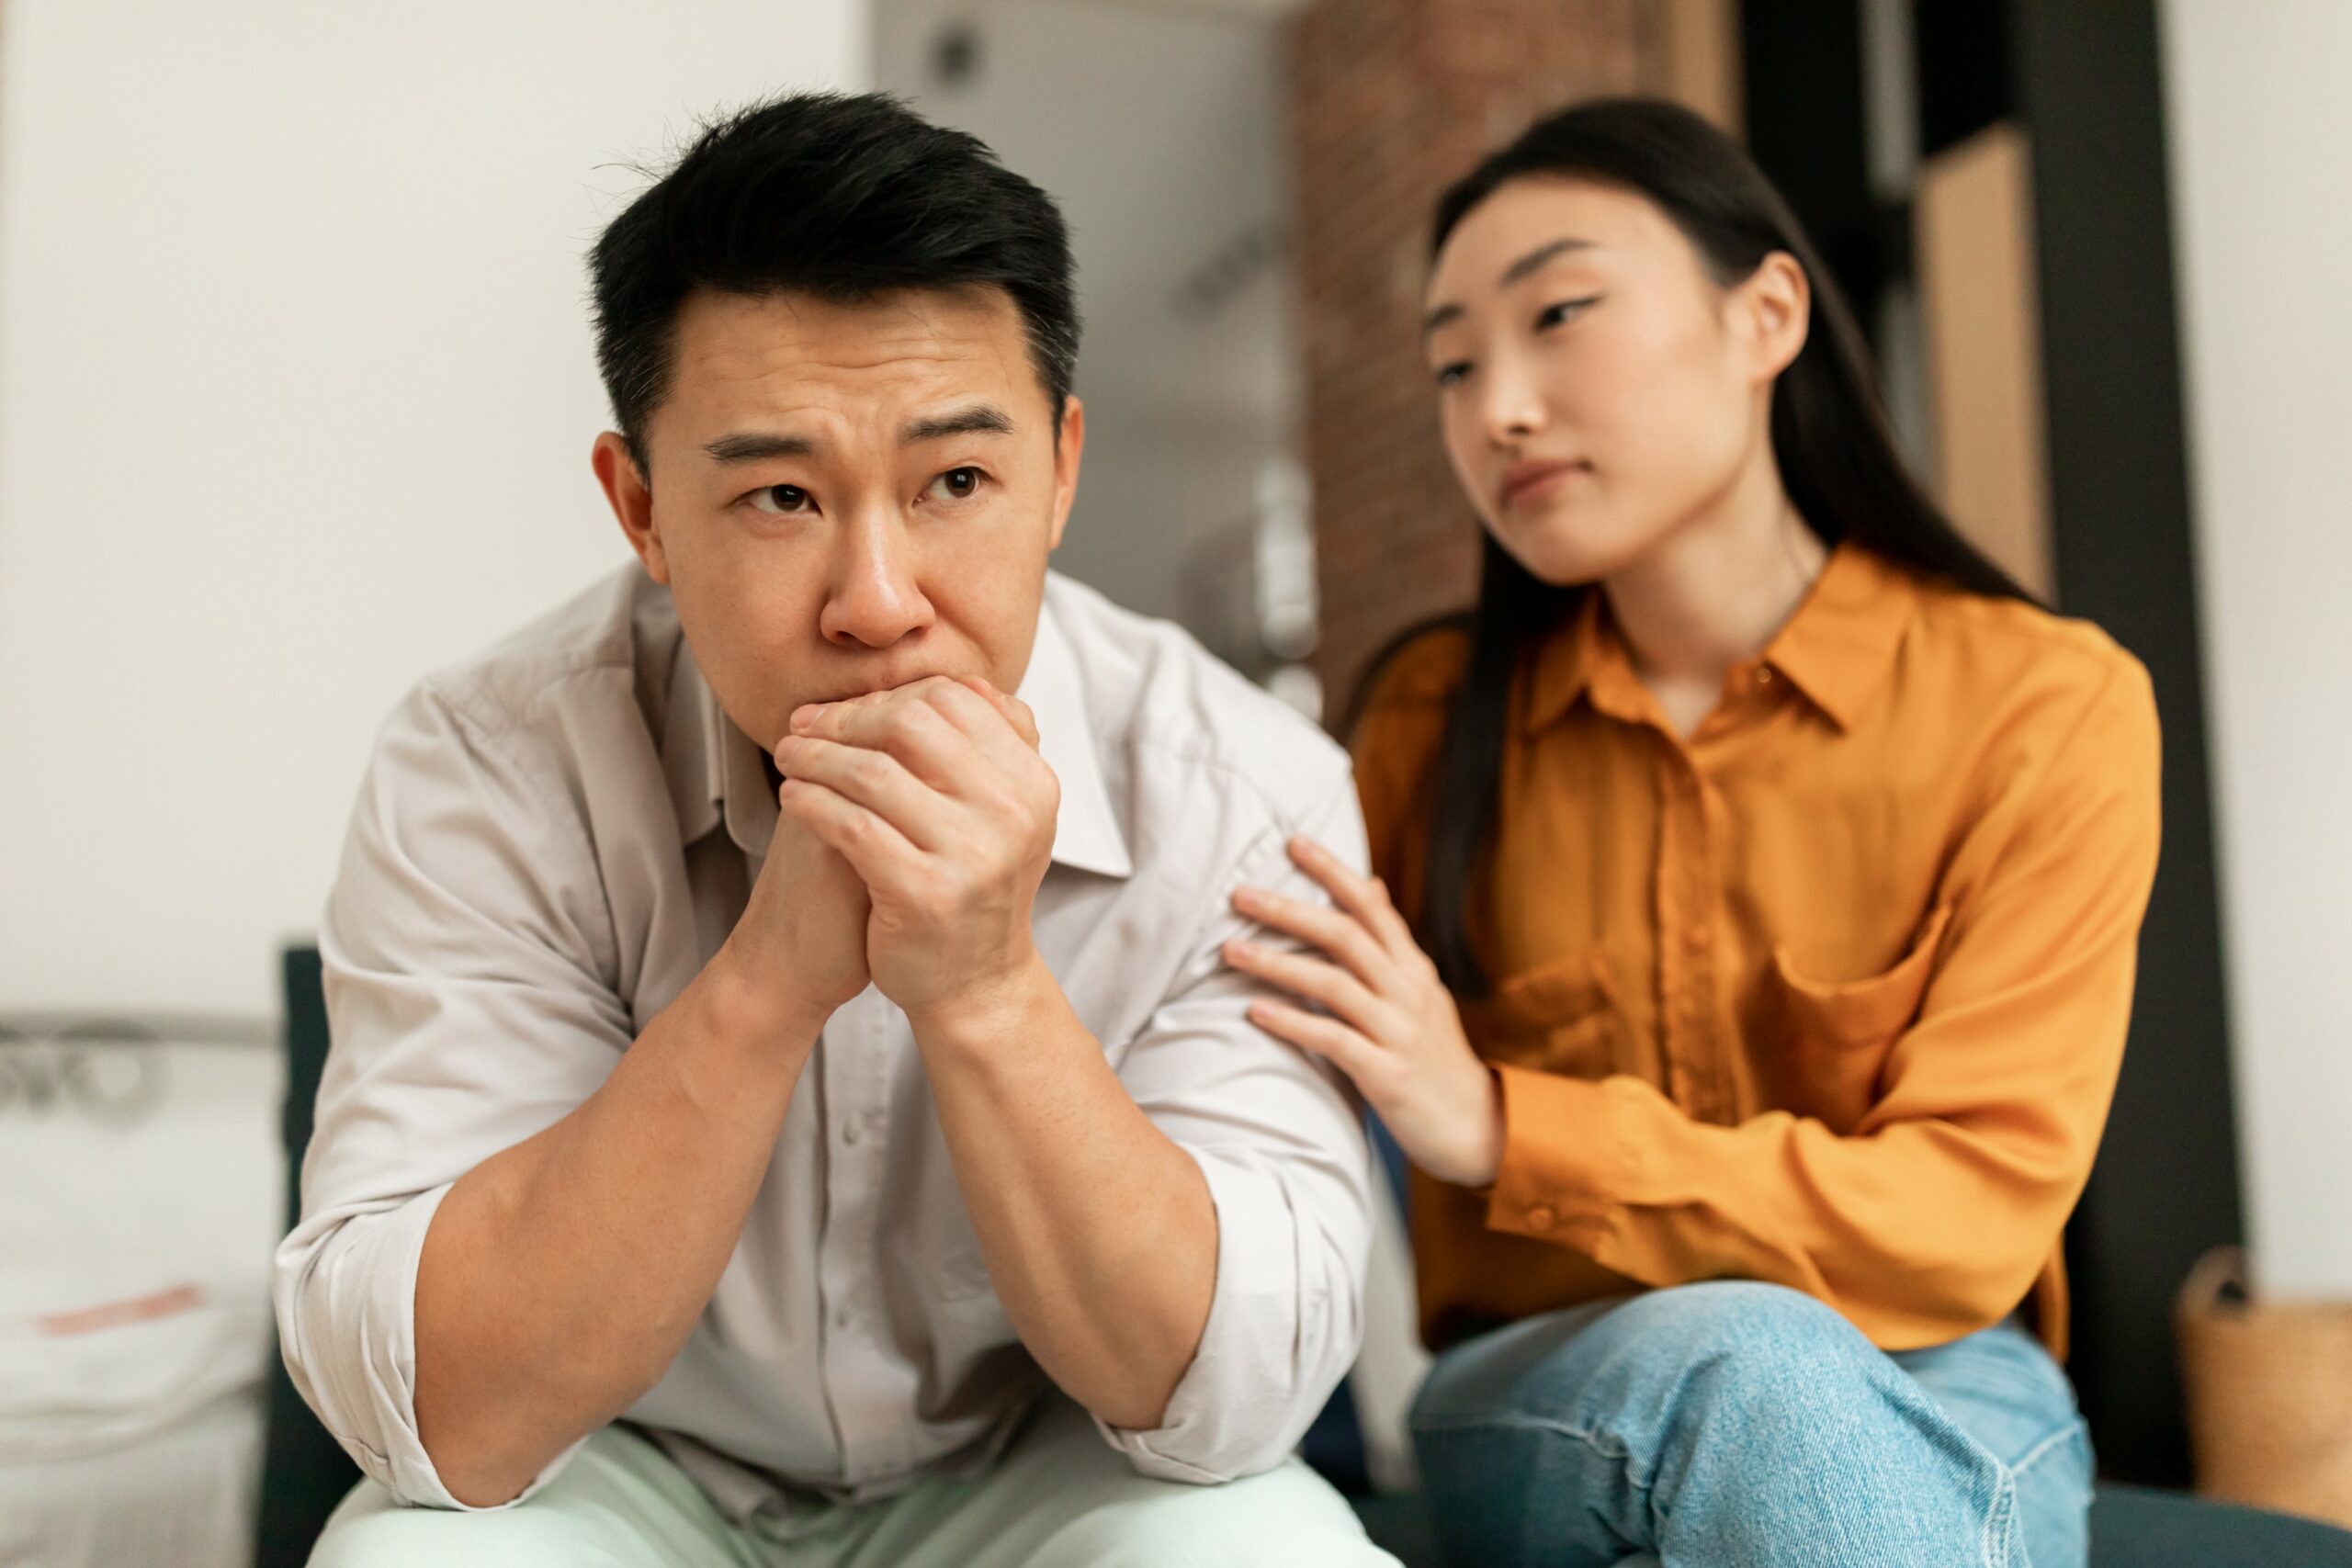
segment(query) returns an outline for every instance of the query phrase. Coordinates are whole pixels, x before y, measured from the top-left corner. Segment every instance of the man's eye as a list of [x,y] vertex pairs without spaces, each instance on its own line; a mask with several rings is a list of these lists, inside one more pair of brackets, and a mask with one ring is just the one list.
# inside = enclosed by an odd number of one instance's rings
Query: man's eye
[[1434,373],[1435,383],[1439,389],[1443,389],[1456,386],[1470,374],[1471,365],[1466,361],[1456,361],[1439,367]]
[[772,514],[796,513],[808,509],[810,499],[806,491],[795,485],[776,484],[752,492],[749,498],[754,510]]
[[978,492],[984,478],[978,469],[966,467],[947,470],[933,479],[925,493],[927,498],[944,501],[967,499]]

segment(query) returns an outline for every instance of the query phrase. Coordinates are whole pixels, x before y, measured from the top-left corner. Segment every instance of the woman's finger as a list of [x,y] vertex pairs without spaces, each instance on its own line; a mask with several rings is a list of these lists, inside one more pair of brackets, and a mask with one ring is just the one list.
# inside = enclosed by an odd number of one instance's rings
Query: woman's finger
[[1365,986],[1376,993],[1385,992],[1390,965],[1384,949],[1355,919],[1337,909],[1252,887],[1237,888],[1233,900],[1237,911],[1252,920],[1310,943],[1339,960]]
[[1289,846],[1293,860],[1329,892],[1335,903],[1372,933],[1393,956],[1419,951],[1408,927],[1389,898],[1385,886],[1376,878],[1360,875],[1316,840],[1303,836],[1293,839]]
[[1329,962],[1235,938],[1223,949],[1227,961],[1236,968],[1324,1006],[1363,1034],[1378,1039],[1387,1016],[1379,999],[1349,972]]
[[1357,1032],[1336,1020],[1317,1015],[1276,1000],[1263,999],[1252,1003],[1248,1011],[1250,1021],[1274,1037],[1332,1062],[1362,1089],[1362,1078],[1367,1070],[1376,1068],[1380,1049]]

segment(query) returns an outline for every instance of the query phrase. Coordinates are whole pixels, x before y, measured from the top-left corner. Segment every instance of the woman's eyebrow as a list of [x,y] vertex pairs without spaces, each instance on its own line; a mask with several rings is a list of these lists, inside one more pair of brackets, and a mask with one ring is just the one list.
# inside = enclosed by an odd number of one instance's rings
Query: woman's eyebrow
[[[1495,287],[1498,291],[1521,280],[1562,254],[1577,250],[1598,248],[1598,242],[1571,236],[1555,239],[1536,247],[1520,257],[1504,269]],[[1463,312],[1463,306],[1455,302],[1445,302],[1432,309],[1425,319],[1423,332],[1424,337],[1458,318]]]
[[1597,248],[1597,242],[1575,237],[1562,237],[1539,246],[1521,257],[1503,271],[1496,286],[1498,290],[1521,280],[1563,254],[1578,250]]

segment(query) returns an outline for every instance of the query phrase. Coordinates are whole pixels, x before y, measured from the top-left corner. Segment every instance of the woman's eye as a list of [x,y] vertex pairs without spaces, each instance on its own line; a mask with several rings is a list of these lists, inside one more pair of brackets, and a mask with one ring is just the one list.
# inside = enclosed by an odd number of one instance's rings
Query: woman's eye
[[810,498],[805,490],[791,484],[776,484],[752,492],[749,498],[754,510],[772,514],[788,514],[808,510]]
[[1545,308],[1536,319],[1535,330],[1542,331],[1563,322],[1579,314],[1598,301],[1598,295],[1557,302]]
[[1439,367],[1433,375],[1437,387],[1441,389],[1449,389],[1457,385],[1468,376],[1471,367],[1468,361],[1456,361]]
[[983,480],[979,469],[967,467],[947,470],[933,479],[924,494],[931,499],[951,501],[967,499],[977,493]]

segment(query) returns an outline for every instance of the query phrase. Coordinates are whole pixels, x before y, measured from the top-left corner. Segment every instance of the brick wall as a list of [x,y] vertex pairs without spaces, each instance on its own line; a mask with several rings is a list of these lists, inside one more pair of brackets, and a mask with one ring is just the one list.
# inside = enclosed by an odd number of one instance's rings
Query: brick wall
[[1299,320],[1306,361],[1306,458],[1313,482],[1322,615],[1318,663],[1333,720],[1342,714],[1366,660],[1397,630],[1415,620],[1467,604],[1475,590],[1477,524],[1453,482],[1436,432],[1434,391],[1419,355],[1419,331],[1430,213],[1442,188],[1540,115],[1577,98],[1672,86],[1681,6],[1654,0],[1312,0],[1292,22],[1289,39]]

